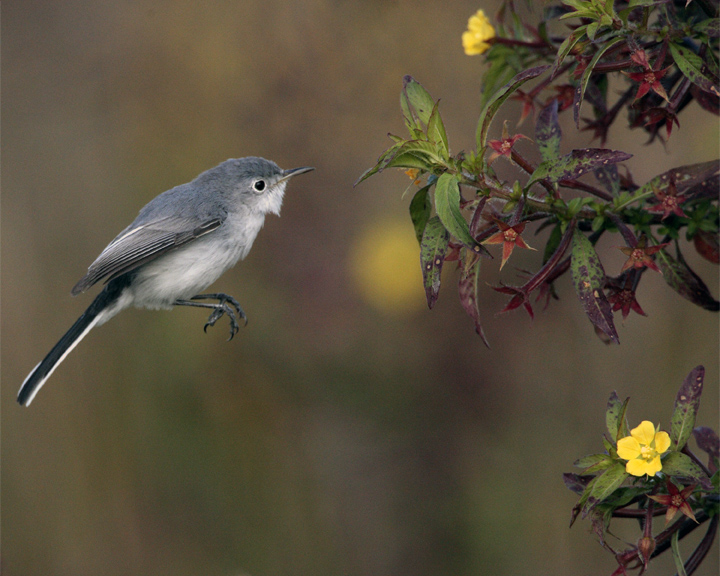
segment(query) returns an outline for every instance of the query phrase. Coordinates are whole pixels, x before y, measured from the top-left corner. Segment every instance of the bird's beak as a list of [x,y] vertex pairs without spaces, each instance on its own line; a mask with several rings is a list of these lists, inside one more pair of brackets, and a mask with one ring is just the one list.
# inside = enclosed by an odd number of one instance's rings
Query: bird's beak
[[312,167],[302,167],[298,168],[291,169],[283,170],[282,175],[280,182],[284,181],[294,176],[308,172],[312,171],[316,168]]

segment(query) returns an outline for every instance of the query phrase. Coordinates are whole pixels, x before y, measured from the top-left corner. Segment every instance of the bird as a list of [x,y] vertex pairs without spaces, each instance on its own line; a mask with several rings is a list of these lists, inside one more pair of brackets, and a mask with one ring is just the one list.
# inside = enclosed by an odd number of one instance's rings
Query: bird
[[246,257],[268,214],[279,214],[289,178],[315,170],[312,166],[283,170],[275,162],[255,156],[229,159],[197,176],[194,180],[161,193],[141,209],[136,219],[102,251],[71,291],[72,295],[83,293],[104,278],[104,287],[85,311],[22,383],[16,399],[20,405],[29,406],[40,389],[58,366],[88,333],[130,306],[152,309],[171,309],[176,306],[192,306],[212,310],[203,330],[226,315],[230,323],[230,341],[239,329],[238,317],[247,323],[247,316],[233,296],[222,293],[201,293],[241,259]]

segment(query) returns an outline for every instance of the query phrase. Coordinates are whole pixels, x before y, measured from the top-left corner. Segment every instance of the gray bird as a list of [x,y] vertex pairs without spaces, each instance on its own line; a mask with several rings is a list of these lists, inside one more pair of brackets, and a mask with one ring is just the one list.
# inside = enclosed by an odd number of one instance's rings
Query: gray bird
[[236,299],[223,293],[199,294],[226,271],[247,255],[268,213],[279,214],[287,182],[293,176],[311,171],[312,167],[283,170],[273,162],[257,156],[228,160],[201,174],[191,182],[168,190],[150,201],[139,213],[138,217],[107,246],[72,290],[73,296],[83,292],[104,278],[105,287],[80,317],[40,363],[31,371],[20,388],[17,400],[22,405],[29,405],[39,390],[57,367],[88,332],[130,306],[168,310],[174,306],[195,306],[213,310],[204,328],[212,326],[225,314],[230,319],[230,340],[238,330],[238,318],[247,319]]

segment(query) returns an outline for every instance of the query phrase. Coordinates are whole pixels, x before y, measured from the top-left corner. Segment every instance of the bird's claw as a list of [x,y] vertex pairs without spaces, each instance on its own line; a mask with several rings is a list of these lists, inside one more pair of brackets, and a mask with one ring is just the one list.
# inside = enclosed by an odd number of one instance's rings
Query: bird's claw
[[223,315],[227,314],[230,324],[230,336],[227,341],[232,340],[235,334],[239,331],[238,316],[245,321],[245,326],[249,320],[237,301],[231,296],[224,294],[219,294],[215,295],[205,295],[208,297],[214,297],[219,300],[204,326],[204,332],[207,333],[207,328],[213,326]]

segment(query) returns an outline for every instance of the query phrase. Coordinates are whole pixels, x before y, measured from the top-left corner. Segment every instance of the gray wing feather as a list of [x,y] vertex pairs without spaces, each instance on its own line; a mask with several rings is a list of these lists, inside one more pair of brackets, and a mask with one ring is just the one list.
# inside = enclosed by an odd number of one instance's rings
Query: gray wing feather
[[73,295],[83,292],[103,278],[107,277],[106,282],[187,243],[215,230],[223,223],[221,218],[213,218],[191,227],[194,223],[184,218],[167,218],[144,225],[136,226],[126,230],[110,243],[90,267],[85,275],[72,289]]

